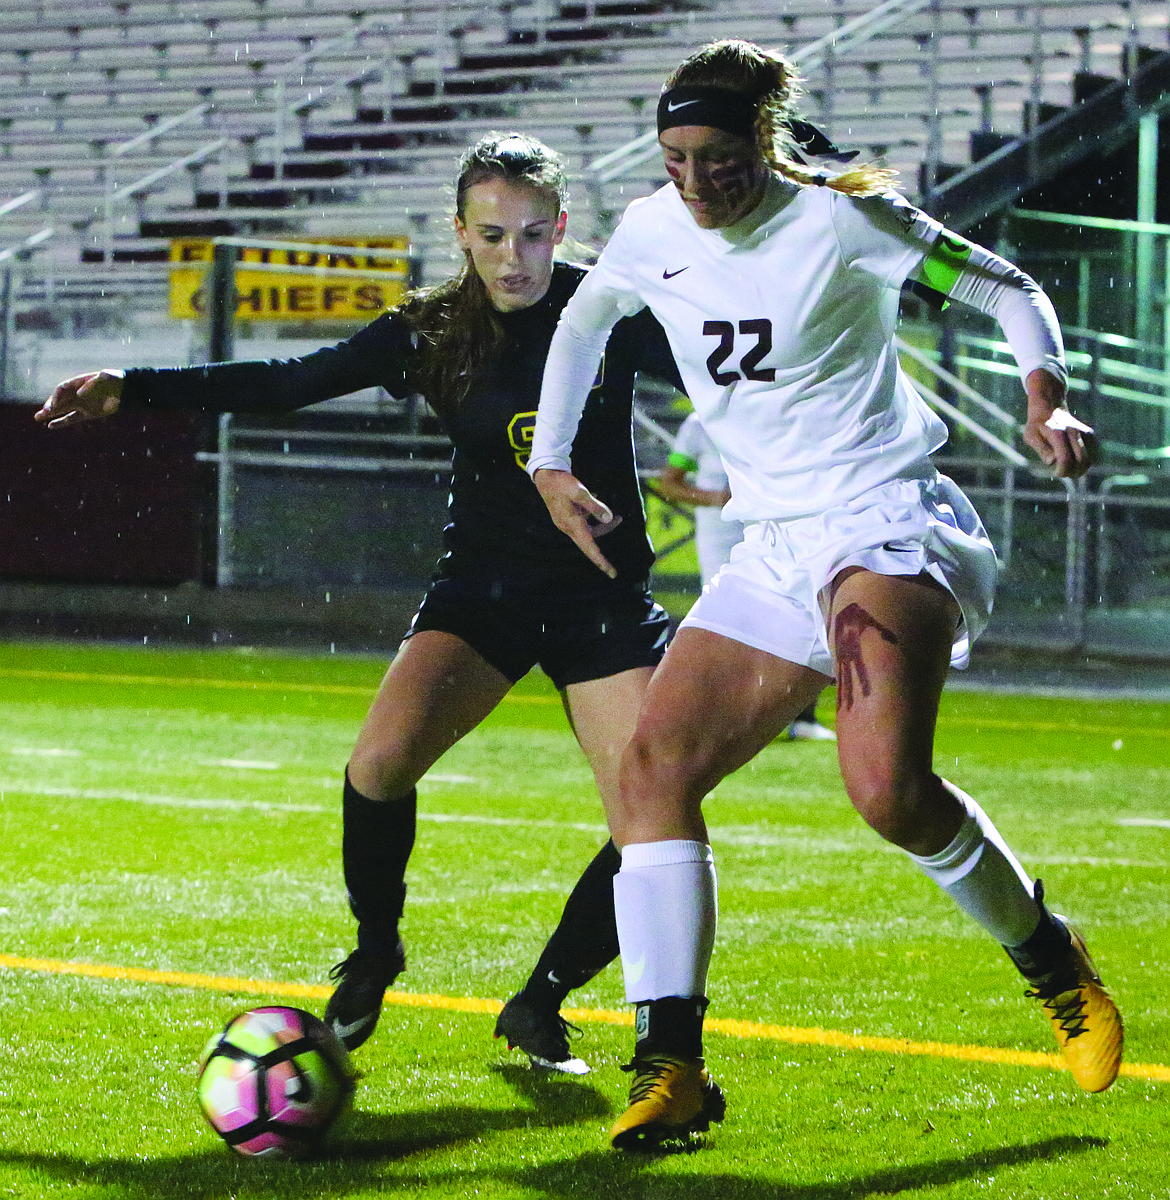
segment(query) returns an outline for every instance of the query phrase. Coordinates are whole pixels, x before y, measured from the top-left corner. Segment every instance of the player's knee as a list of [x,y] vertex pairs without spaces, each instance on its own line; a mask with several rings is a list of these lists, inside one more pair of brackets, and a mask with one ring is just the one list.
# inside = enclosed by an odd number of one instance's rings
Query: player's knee
[[358,792],[372,800],[393,801],[407,794],[417,782],[418,774],[403,756],[383,747],[359,747],[354,750],[347,767],[347,773],[351,784]]
[[693,791],[698,781],[704,776],[706,760],[700,749],[687,740],[670,735],[670,731],[638,729],[631,737],[622,756],[620,771],[623,792],[634,794],[677,795],[681,798]]
[[885,840],[901,847],[913,846],[920,840],[928,801],[929,779],[920,780],[914,775],[897,775],[888,769],[853,773],[846,781],[847,790],[854,807],[870,827]]

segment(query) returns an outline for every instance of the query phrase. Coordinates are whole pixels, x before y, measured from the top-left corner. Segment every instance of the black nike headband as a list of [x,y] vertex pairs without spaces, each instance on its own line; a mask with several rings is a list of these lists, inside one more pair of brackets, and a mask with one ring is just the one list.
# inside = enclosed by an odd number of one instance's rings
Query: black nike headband
[[657,110],[657,126],[659,134],[670,128],[681,126],[703,126],[716,128],[749,141],[754,141],[758,103],[737,92],[722,88],[691,86],[680,86],[665,91],[660,97]]

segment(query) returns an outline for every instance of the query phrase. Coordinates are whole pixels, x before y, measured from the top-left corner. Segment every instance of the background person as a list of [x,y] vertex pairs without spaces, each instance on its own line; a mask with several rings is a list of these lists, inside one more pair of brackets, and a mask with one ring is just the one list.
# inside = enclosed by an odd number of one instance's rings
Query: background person
[[[692,412],[683,421],[677,433],[666,466],[657,479],[657,491],[668,500],[694,507],[695,541],[702,585],[706,586],[725,563],[729,561],[734,547],[743,539],[743,522],[723,518],[721,510],[731,499],[727,475],[716,447],[704,430],[698,416]],[[791,740],[836,741],[835,734],[817,719],[815,698],[787,727],[784,736]]]
[[727,477],[717,449],[705,432],[696,414],[692,412],[682,422],[673,442],[666,465],[657,478],[657,490],[669,501],[690,506],[694,509],[695,541],[701,585],[706,586],[731,555],[733,549],[743,538],[743,522],[723,518],[721,511],[731,498]]

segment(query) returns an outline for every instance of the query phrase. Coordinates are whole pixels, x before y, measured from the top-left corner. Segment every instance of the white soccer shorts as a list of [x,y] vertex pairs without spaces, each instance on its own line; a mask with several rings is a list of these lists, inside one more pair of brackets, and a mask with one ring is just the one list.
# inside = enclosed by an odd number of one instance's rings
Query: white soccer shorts
[[707,586],[680,626],[703,628],[832,677],[835,671],[826,628],[829,586],[840,571],[853,565],[883,575],[915,576],[925,571],[954,595],[962,613],[952,650],[952,666],[967,666],[970,646],[985,627],[991,612],[998,569],[995,551],[972,504],[952,480],[940,475],[928,480],[897,480],[870,490],[846,505],[795,520],[754,522],[746,526],[744,540],[733,550],[731,559]]

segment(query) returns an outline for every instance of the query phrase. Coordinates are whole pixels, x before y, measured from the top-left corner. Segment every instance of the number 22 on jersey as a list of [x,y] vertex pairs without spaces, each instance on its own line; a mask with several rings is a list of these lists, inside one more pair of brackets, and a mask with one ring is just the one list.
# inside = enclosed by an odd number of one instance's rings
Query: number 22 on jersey
[[[741,379],[767,382],[775,382],[775,368],[762,368],[758,365],[771,352],[773,344],[772,323],[768,318],[742,320],[738,322],[738,334],[741,338],[737,348],[737,328],[731,321],[707,320],[703,326],[703,336],[719,338],[719,343],[705,361],[712,380],[723,388]],[[728,360],[734,358],[738,348],[742,352],[738,360],[738,370],[723,369]]]

